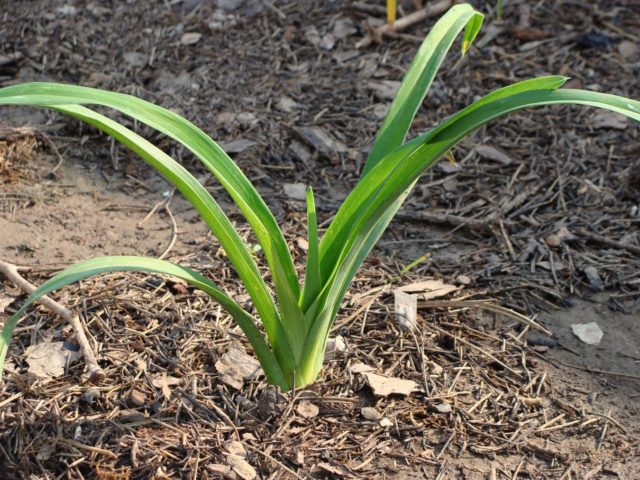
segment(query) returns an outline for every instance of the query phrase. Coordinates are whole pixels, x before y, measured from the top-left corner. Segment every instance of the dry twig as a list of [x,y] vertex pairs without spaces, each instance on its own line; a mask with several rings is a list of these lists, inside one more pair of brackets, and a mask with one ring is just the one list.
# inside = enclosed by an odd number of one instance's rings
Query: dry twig
[[[54,313],[61,317],[70,324],[75,332],[77,341],[80,347],[87,366],[91,381],[99,381],[104,380],[105,376],[104,372],[98,364],[94,353],[78,316],[49,297],[44,295],[37,301]],[[4,261],[0,260],[0,272],[10,281],[27,294],[34,292],[38,288],[22,277],[19,272],[20,267]]]

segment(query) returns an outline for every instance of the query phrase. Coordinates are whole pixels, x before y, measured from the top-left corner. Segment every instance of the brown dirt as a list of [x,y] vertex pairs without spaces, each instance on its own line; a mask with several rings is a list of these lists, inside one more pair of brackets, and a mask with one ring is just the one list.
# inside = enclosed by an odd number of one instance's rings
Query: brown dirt
[[[63,291],[57,298],[81,312],[108,380],[92,386],[84,376],[82,361],[71,366],[66,376],[46,382],[29,377],[24,348],[45,338],[67,339],[71,332],[39,309],[20,325],[0,394],[0,472],[7,478],[212,478],[227,467],[230,441],[240,440],[259,478],[323,478],[636,478],[639,464],[640,258],[637,125],[599,126],[592,109],[546,108],[514,115],[476,133],[456,150],[459,168],[441,164],[426,175],[357,278],[334,331],[345,339],[347,351],[336,353],[316,385],[276,401],[271,409],[260,408],[269,391],[263,380],[248,381],[240,392],[224,385],[214,365],[240,332],[209,300],[194,292],[180,292],[164,281],[137,275],[109,275]],[[303,204],[284,195],[282,183],[313,184],[323,219],[328,219],[354,183],[388,100],[377,88],[378,82],[399,80],[433,18],[412,27],[405,37],[356,49],[370,20],[350,2],[252,2],[224,15],[225,28],[218,28],[215,2],[81,2],[39,1],[13,3],[3,16],[0,84],[31,80],[51,80],[84,84],[136,94],[181,112],[221,142],[250,141],[255,143],[234,156],[272,207],[297,254],[304,254],[295,240],[304,235]],[[34,109],[0,109],[0,259],[32,268],[27,276],[36,284],[75,260],[106,254],[161,255],[171,243],[175,231],[164,204],[171,187],[134,156],[77,122]],[[573,77],[573,85],[639,98],[640,53],[626,59],[621,53],[622,41],[640,46],[640,8],[635,1],[615,0],[604,7],[581,1],[526,2],[506,2],[504,22],[495,22],[489,13],[478,45],[462,62],[450,55],[414,125],[417,134],[490,89],[534,75],[560,73]],[[396,281],[401,284],[436,276],[452,283],[463,274],[472,281],[453,298],[488,299],[534,317],[555,334],[553,343],[507,318],[467,309],[422,309],[418,337],[398,330],[392,319],[393,298],[378,293],[404,266],[427,253],[431,256]],[[247,301],[216,244],[188,204],[176,194],[169,203],[178,231],[168,258],[205,272],[243,302]],[[407,397],[375,398],[356,367],[361,362],[384,374],[415,380],[421,390]],[[348,147],[344,153],[314,151],[300,139],[299,126],[322,126]],[[139,129],[194,171],[218,195],[221,189],[180,148],[144,129]],[[329,50],[314,45],[313,27],[323,36],[348,19],[356,29]],[[605,335],[596,348],[574,338],[569,325],[596,321]],[[14,310],[19,291],[0,283],[0,318]],[[477,145],[500,147],[512,160],[504,165],[478,153]],[[361,408],[374,407],[391,425],[363,419]],[[165,373],[180,380],[167,395],[156,381]],[[319,406],[319,414],[305,418],[299,407],[304,400]],[[196,44],[184,45],[180,37],[189,31],[203,34]],[[551,237],[564,227],[574,236],[556,245]],[[593,266],[604,284],[593,285],[584,272]],[[526,337],[552,346],[547,350],[523,344]],[[491,12],[495,2],[475,2],[482,11]],[[140,404],[132,404],[131,389],[143,392]],[[155,204],[162,208],[144,220]]]

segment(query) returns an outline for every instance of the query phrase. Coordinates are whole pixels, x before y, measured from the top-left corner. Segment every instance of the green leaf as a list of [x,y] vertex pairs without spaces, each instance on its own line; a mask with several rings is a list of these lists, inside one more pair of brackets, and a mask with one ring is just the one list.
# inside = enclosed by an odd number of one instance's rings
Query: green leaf
[[[275,263],[279,264],[284,272],[283,278],[294,296],[298,298],[300,290],[292,258],[281,231],[274,217],[254,187],[235,163],[215,142],[200,129],[172,111],[129,95],[78,86],[49,83],[28,83],[0,89],[0,104],[14,104],[48,106],[72,104],[91,104],[102,105],[119,111],[161,132],[179,142],[196,155],[207,169],[215,176],[233,199],[253,229],[265,255],[267,262],[272,270]],[[286,287],[281,285],[280,291]]]
[[477,12],[469,4],[461,4],[453,7],[445,15],[439,19],[421,45],[413,60],[391,105],[365,164],[362,174],[363,177],[387,154],[402,144],[417,112],[425,97],[439,68],[456,37],[464,27],[465,31],[463,42],[463,53],[467,50],[477,35],[482,25],[483,15]]
[[314,301],[322,289],[320,273],[318,230],[316,208],[312,188],[310,187],[306,191],[307,215],[308,241],[308,247],[304,286],[301,304],[302,311],[306,312]]
[[245,286],[255,305],[275,353],[282,365],[293,370],[293,357],[275,303],[249,250],[235,230],[231,222],[205,188],[183,167],[161,150],[140,136],[114,121],[85,107],[76,105],[66,105],[64,106],[48,106],[56,110],[73,116],[95,126],[135,152],[167,178],[178,189],[200,214],[220,243]]
[[0,380],[9,342],[16,325],[32,303],[41,297],[63,287],[89,277],[109,272],[120,271],[137,271],[161,274],[176,277],[205,292],[215,300],[231,315],[241,328],[250,342],[270,382],[285,389],[289,389],[289,383],[273,353],[269,348],[262,335],[256,326],[255,319],[244,310],[209,279],[192,270],[163,260],[132,256],[114,256],[86,260],[78,263],[54,276],[33,292],[18,311],[8,319],[0,335]]

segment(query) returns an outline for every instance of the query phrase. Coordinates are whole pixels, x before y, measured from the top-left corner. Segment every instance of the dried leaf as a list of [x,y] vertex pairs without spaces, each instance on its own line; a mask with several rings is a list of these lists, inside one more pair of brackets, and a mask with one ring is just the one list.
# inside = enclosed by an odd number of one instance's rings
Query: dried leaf
[[228,142],[218,142],[221,148],[229,154],[240,153],[256,145],[257,142],[243,138],[239,138]]
[[45,341],[29,347],[25,350],[25,360],[29,365],[28,372],[42,378],[55,378],[63,375],[67,366],[83,357],[80,351],[72,350],[66,342],[58,342]]
[[373,391],[374,395],[382,396],[385,397],[393,394],[404,395],[408,395],[417,389],[417,383],[411,380],[406,380],[394,377],[387,377],[373,373],[366,373],[364,374],[368,384]]
[[406,293],[401,290],[394,290],[394,309],[396,322],[403,330],[413,330],[417,325],[417,296]]
[[579,324],[572,324],[571,327],[573,333],[583,342],[590,345],[598,345],[603,337],[604,333],[596,322],[589,322],[591,323]]
[[379,425],[384,428],[392,427],[394,424],[391,420],[386,417],[385,417],[380,420]]
[[236,389],[240,390],[243,386],[245,380],[251,380],[256,378],[262,372],[258,361],[253,357],[247,354],[242,346],[238,345],[232,345],[224,355],[216,362],[215,366],[217,370],[221,375],[222,382]]
[[383,101],[392,100],[395,96],[400,86],[401,82],[397,81],[387,80],[383,80],[379,81],[371,81],[367,82],[368,88],[374,92],[374,95],[378,100]]
[[595,129],[607,128],[623,130],[627,128],[629,124],[628,118],[618,113],[606,110],[597,112],[592,118],[591,125]]
[[488,145],[480,145],[475,148],[475,150],[482,158],[490,160],[496,161],[504,165],[511,165],[515,160],[504,151],[495,147]]
[[176,386],[182,384],[182,379],[175,377],[171,376],[167,376],[166,371],[161,374],[153,378],[152,383],[153,386],[162,390],[163,396],[169,400],[171,396],[170,386]]
[[293,130],[300,138],[320,153],[328,157],[331,157],[337,153],[347,153],[347,146],[342,142],[338,140],[329,133],[318,126],[311,126],[309,127],[295,127]]

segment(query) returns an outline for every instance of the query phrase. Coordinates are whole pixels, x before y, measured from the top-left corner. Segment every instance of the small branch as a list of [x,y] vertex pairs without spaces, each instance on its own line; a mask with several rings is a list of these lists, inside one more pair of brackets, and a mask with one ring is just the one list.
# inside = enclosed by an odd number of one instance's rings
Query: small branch
[[588,231],[581,228],[576,230],[577,234],[585,239],[600,243],[614,248],[626,250],[637,255],[640,255],[640,247],[634,245],[628,244],[623,243],[605,236],[599,235]]
[[[94,353],[86,336],[82,325],[78,316],[69,310],[47,296],[42,296],[37,301],[57,315],[61,317],[71,325],[76,335],[77,341],[80,347],[86,363],[91,381],[99,381],[104,380],[105,374],[97,362]],[[21,290],[27,294],[31,294],[37,288],[23,277],[19,273],[20,268],[15,265],[0,260],[0,271],[8,280],[16,285]]]
[[418,23],[427,18],[437,16],[448,10],[451,5],[451,0],[442,0],[435,3],[430,3],[423,8],[405,16],[388,25],[379,26],[376,30],[376,34],[381,36],[385,35],[389,32],[400,32],[417,23]]

